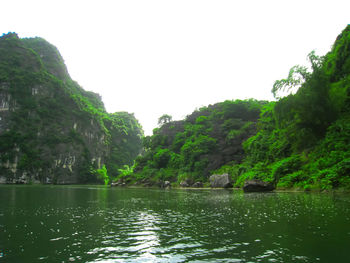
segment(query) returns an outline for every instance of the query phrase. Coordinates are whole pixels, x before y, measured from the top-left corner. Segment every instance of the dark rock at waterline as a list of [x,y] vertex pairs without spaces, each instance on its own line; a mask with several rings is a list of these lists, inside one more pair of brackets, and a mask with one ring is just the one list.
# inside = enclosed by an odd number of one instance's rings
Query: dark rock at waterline
[[196,182],[191,186],[195,188],[199,188],[203,187],[203,183],[201,182]]
[[190,187],[192,184],[194,182],[188,179],[185,180],[181,181],[180,184],[181,187]]
[[151,181],[148,179],[146,178],[142,180],[141,183],[144,187],[151,187],[153,185]]
[[230,188],[233,186],[232,183],[231,177],[226,173],[227,174],[217,174],[211,175],[209,179],[210,181],[211,187],[216,188]]
[[144,185],[142,186],[147,187],[151,187],[153,184],[150,182],[148,181],[142,184]]
[[275,187],[273,184],[273,183],[268,182],[264,182],[260,180],[254,179],[253,180],[249,180],[245,181],[243,188],[243,191],[246,192],[264,192],[271,191],[275,189]]
[[126,185],[126,183],[121,181],[117,181],[119,182],[113,182],[111,183],[111,187],[116,187],[120,186],[125,187]]
[[161,184],[161,188],[163,188],[167,189],[171,188],[171,183],[169,181],[165,181]]
[[15,184],[27,184],[27,181],[25,179],[21,178],[20,178],[16,180],[15,179]]
[[188,185],[187,181],[181,181],[180,184],[181,187],[189,187],[189,183]]

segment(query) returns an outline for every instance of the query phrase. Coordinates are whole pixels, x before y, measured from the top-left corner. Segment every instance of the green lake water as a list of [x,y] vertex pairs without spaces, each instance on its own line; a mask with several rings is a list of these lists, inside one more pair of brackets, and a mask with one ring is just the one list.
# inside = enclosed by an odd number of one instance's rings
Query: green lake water
[[239,191],[215,190],[183,190],[139,189],[114,188],[87,186],[14,186],[2,185],[0,189],[0,262],[168,262],[350,262],[350,195],[339,194],[291,193],[259,193],[245,194]]

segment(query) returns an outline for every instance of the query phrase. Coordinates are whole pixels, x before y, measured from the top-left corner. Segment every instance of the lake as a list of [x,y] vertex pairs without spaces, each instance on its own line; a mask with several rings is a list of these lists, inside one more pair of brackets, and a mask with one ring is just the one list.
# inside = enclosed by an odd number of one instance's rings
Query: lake
[[43,186],[1,185],[0,190],[0,262],[168,262],[350,262],[350,195],[343,194],[291,193],[286,192],[270,193],[245,193],[234,190],[193,190],[175,189],[171,190],[130,188],[112,188],[93,186]]

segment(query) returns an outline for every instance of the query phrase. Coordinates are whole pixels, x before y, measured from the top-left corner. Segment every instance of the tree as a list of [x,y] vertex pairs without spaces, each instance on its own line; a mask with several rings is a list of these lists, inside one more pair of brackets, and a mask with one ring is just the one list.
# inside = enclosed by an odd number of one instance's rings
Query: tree
[[[287,78],[275,81],[272,91],[273,95],[278,100],[281,96],[278,95],[278,92],[288,92],[292,90],[293,88],[297,89],[302,86],[303,83],[309,80],[313,73],[308,71],[307,67],[298,65],[296,65],[290,69],[289,73]],[[324,61],[324,57],[317,56],[314,51],[313,51],[308,54],[308,60],[310,61],[312,70],[314,71],[319,70],[322,66]]]
[[162,115],[161,117],[159,117],[158,121],[158,125],[161,126],[166,123],[168,123],[172,121],[172,116],[167,114]]

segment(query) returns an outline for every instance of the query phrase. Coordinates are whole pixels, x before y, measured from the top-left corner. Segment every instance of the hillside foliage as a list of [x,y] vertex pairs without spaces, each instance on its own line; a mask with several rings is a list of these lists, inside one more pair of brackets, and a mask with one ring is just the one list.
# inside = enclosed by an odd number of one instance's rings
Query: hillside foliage
[[126,173],[122,179],[128,182],[157,182],[167,180],[177,184],[184,180],[208,182],[208,177],[214,173],[230,173],[235,186],[241,187],[247,179],[257,179],[272,182],[279,188],[319,189],[350,188],[350,103],[349,99],[350,87],[350,26],[347,26],[336,40],[330,52],[323,56],[318,56],[312,51],[308,57],[311,66],[293,66],[286,79],[276,80],[272,92],[278,101],[272,102],[261,102],[253,100],[241,101],[227,101],[196,110],[183,121],[171,121],[170,115],[163,115],[159,120],[160,127],[155,129],[152,136],[145,137],[143,143],[145,150],[144,154],[137,158],[132,173]]
[[246,155],[244,161],[237,167],[229,167],[228,169],[235,180],[236,186],[242,186],[245,180],[255,178],[273,182],[280,188],[286,188],[295,187],[303,189],[319,189],[350,188],[349,158],[350,152],[349,142],[350,138],[349,128],[350,108],[349,100],[350,86],[350,26],[347,26],[334,43],[332,50],[323,57],[319,57],[313,51],[308,55],[311,66],[309,72],[306,67],[296,66],[292,68],[287,78],[276,81],[272,91],[275,95],[282,90],[290,90],[295,84],[299,86],[296,93],[281,98],[276,102],[272,102],[263,108],[257,125],[258,129],[256,134],[243,143]]
[[44,182],[46,174],[52,174],[51,180],[64,182],[65,174],[76,174],[78,183],[107,182],[114,180],[127,184],[160,185],[167,180],[178,186],[182,181],[208,183],[210,174],[228,173],[236,187],[242,187],[246,180],[255,179],[271,182],[280,188],[321,189],[350,189],[350,26],[347,26],[337,38],[330,52],[320,57],[313,51],[308,55],[310,66],[295,65],[291,69],[287,77],[276,81],[271,90],[277,101],[270,102],[253,100],[229,100],[197,109],[183,120],[175,121],[167,113],[158,118],[158,128],[154,129],[152,136],[143,137],[142,129],[134,115],[126,112],[107,113],[99,95],[85,90],[70,78],[62,58],[56,48],[40,38],[20,39],[13,32],[0,37],[0,107],[0,172],[8,178],[29,174]]
[[207,182],[208,178],[212,171],[217,169],[227,163],[235,164],[240,163],[243,157],[243,153],[242,142],[250,136],[254,134],[256,124],[261,108],[268,102],[252,100],[245,101],[239,100],[234,101],[227,101],[201,108],[189,115],[182,121],[171,121],[171,116],[165,114],[159,118],[160,127],[155,129],[152,136],[145,137],[143,141],[144,149],[144,154],[136,159],[133,172],[132,174],[128,173],[122,179],[128,182],[147,182],[147,184],[156,184],[167,180],[173,182],[174,184],[179,183],[183,180]]
[[118,169],[126,165],[131,165],[136,156],[140,153],[143,133],[141,126],[133,115],[125,112],[119,112],[110,114],[105,111],[104,105],[99,95],[90,91],[86,91],[70,78],[62,57],[56,48],[41,38],[20,39],[15,33],[4,34],[0,39],[0,100],[1,104],[0,119],[0,175],[6,177],[9,183],[21,177],[43,182],[64,183],[91,183],[106,182],[108,176],[114,177],[118,176]]

